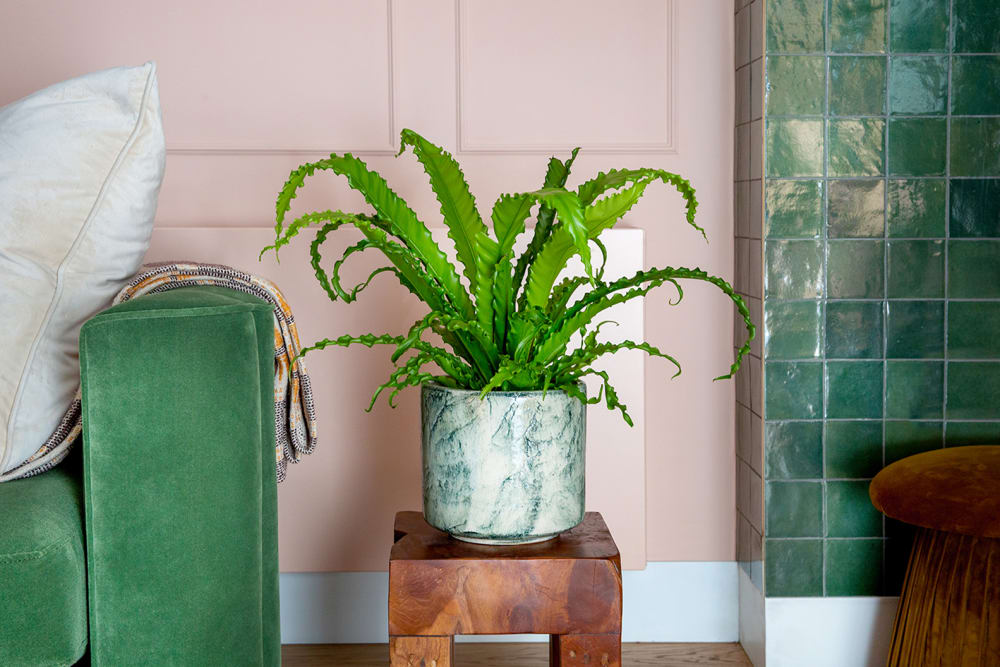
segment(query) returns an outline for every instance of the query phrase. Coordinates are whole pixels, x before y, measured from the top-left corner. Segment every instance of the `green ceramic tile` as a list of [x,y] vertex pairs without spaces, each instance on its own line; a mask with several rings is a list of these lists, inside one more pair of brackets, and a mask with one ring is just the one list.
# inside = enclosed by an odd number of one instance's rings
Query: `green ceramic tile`
[[823,217],[823,181],[819,180],[767,180],[766,184],[765,199],[766,235],[769,239],[792,238],[817,238],[822,235]]
[[765,88],[766,110],[769,115],[822,115],[824,111],[824,102],[826,67],[825,58],[821,56],[769,56],[766,60],[766,83]]
[[766,260],[765,293],[768,298],[789,299],[816,298],[823,295],[823,258],[822,243],[817,241],[766,241]]
[[[945,233],[945,216],[946,184],[944,180],[934,179],[907,179],[905,180],[889,180],[888,185],[888,233],[890,237],[943,237]],[[954,185],[959,181],[953,181],[952,186],[954,194]]]
[[995,445],[1000,444],[1000,421],[987,421],[971,422],[949,421],[946,426],[945,440],[948,446],[979,445]]
[[812,422],[785,422],[767,423],[765,430],[766,455],[765,466],[765,475],[768,480],[779,479],[814,479],[823,477],[822,421]]
[[830,113],[834,115],[880,115],[885,113],[886,93],[886,58],[882,56],[832,56],[830,60],[830,84],[829,97]]
[[949,0],[891,0],[890,24],[890,47],[893,52],[911,53],[926,52],[946,52],[948,47]]
[[796,301],[790,302],[769,300],[765,302],[764,353],[766,359],[806,359],[820,356],[822,335],[822,301]]
[[793,540],[767,539],[765,545],[765,589],[767,597],[814,597],[823,595],[823,540]]
[[767,518],[766,525],[766,537],[814,537],[822,535],[822,484],[818,482],[795,482],[770,482],[766,483],[765,505]]
[[973,237],[1000,237],[1000,180],[990,179],[955,179],[951,181],[950,206],[950,234],[952,238]]
[[889,87],[889,109],[891,114],[918,115],[944,115],[947,111],[948,73],[948,57],[928,56],[926,57],[891,57],[890,62]]
[[890,119],[889,124],[888,149],[888,171],[891,176],[932,176],[945,174],[946,164],[947,127],[945,118],[921,118],[919,119]]
[[882,467],[882,421],[827,421],[825,425],[826,437],[826,450],[825,473],[826,478],[872,478]]
[[860,237],[880,237],[884,236],[885,212],[885,182],[881,180],[834,180],[829,182],[828,210],[829,238]]
[[861,119],[840,119],[830,120],[829,136],[830,140],[828,172],[830,176],[872,176],[882,174],[884,167],[884,137],[885,123],[882,119],[863,118]]
[[767,52],[823,52],[824,48],[825,3],[814,0],[769,0],[767,6]]
[[870,481],[831,481],[826,484],[827,537],[882,537],[882,515],[873,505],[870,499],[868,489]]
[[887,418],[912,419],[942,418],[944,366],[942,362],[934,361],[887,361],[886,407]]
[[881,298],[884,294],[884,241],[830,240],[827,247],[827,298]]
[[962,362],[954,361],[949,364],[947,374],[947,419],[996,419],[1000,407],[1000,362]]
[[993,0],[954,0],[953,13],[953,51],[960,53],[979,53],[1000,52],[1000,4]]
[[826,329],[825,350],[827,359],[882,358],[883,338],[883,305],[881,301],[828,301],[826,308]]
[[888,244],[888,298],[932,298],[944,296],[944,240],[891,240]]
[[952,118],[951,123],[951,132],[950,147],[951,155],[950,172],[952,177],[981,176],[1000,176],[1000,118]]
[[766,399],[765,406],[765,417],[770,420],[793,419],[813,419],[822,417],[822,362],[785,362],[773,361],[765,364]]
[[1000,56],[990,55],[988,56],[955,56],[952,61],[952,84],[951,101],[952,115],[1000,115]]
[[875,53],[884,52],[886,47],[886,0],[830,0],[830,46],[832,51],[842,53]]
[[912,455],[941,448],[942,442],[943,423],[939,421],[887,421],[885,425],[885,465],[889,464]]
[[[953,359],[989,359],[1000,358],[1000,306],[1000,302],[971,302],[953,301],[949,304],[948,317],[948,356]],[[1000,405],[997,412],[1000,414]]]
[[889,301],[887,308],[887,358],[942,358],[944,349],[944,305],[942,301]]
[[827,596],[873,596],[882,594],[883,564],[882,566],[883,546],[883,539],[825,540],[825,579]]
[[824,144],[823,121],[819,119],[768,118],[766,127],[767,175],[773,177],[823,176],[823,148]]
[[839,361],[828,362],[826,378],[827,410],[825,415],[829,418],[878,418],[882,416],[883,408],[882,392],[883,384],[883,361]]
[[1000,298],[1000,241],[990,241],[984,240],[974,241],[959,240],[949,241],[948,260],[949,298]]

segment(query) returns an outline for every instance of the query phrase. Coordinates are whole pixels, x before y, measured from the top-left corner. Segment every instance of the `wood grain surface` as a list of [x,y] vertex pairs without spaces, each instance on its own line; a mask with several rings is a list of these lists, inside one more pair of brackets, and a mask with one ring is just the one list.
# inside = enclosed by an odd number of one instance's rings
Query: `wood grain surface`
[[419,512],[402,512],[397,515],[394,545],[390,555],[389,636],[480,634],[597,634],[620,633],[622,610],[621,570],[619,552],[600,514],[588,512],[582,524],[548,542],[523,546],[487,547],[459,542],[428,525]]
[[455,663],[453,648],[454,644],[453,637],[390,637],[389,644],[389,655],[391,667],[454,667]]
[[[623,663],[626,667],[683,667],[709,665],[717,667],[751,667],[750,662],[738,644],[728,643],[695,644],[691,643],[641,643],[622,645]],[[389,649],[386,644],[348,645],[287,645],[282,648],[282,667],[317,667],[326,666],[349,667],[386,667],[389,663]],[[544,643],[456,643],[454,667],[547,667],[550,647]]]

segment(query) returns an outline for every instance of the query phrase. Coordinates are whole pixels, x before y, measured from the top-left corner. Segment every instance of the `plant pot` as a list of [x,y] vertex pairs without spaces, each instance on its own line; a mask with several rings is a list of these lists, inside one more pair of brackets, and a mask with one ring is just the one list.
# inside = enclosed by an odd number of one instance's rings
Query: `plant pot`
[[460,540],[493,545],[522,544],[547,540],[577,525],[584,517],[586,405],[560,390],[491,392],[481,399],[478,391],[452,389],[430,383],[423,385],[421,399],[424,515],[428,523]]

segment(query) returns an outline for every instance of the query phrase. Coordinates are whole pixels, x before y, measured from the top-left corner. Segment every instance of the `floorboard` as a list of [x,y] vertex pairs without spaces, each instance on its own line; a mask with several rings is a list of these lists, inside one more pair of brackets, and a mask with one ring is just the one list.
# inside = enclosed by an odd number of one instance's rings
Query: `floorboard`
[[[751,665],[741,647],[732,643],[649,643],[649,644],[623,644],[623,665],[630,667],[680,667],[706,665],[722,667]],[[285,645],[282,649],[282,667],[314,667],[334,665],[338,667],[386,667],[388,660],[388,647],[384,644],[350,644],[346,645]],[[519,643],[515,644],[495,643],[457,643],[455,649],[456,667],[547,667],[548,648],[546,643]]]

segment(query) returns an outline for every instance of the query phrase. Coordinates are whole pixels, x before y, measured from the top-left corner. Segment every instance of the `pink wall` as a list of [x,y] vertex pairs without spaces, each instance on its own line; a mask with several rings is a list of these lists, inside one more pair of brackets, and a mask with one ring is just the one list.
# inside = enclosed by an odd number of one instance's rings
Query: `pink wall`
[[[583,143],[572,185],[598,170],[619,166],[654,166],[681,172],[699,189],[699,222],[708,230],[711,246],[684,226],[679,196],[652,188],[624,223],[644,230],[646,266],[693,265],[729,277],[732,272],[732,4],[726,0],[669,0],[575,1],[397,0],[266,2],[51,1],[9,1],[0,5],[0,105],[42,86],[92,69],[157,60],[169,153],[152,255],[221,259],[268,274],[288,291],[306,339],[342,331],[397,330],[420,313],[386,282],[367,292],[367,306],[329,305],[303,266],[302,248],[291,248],[280,266],[256,265],[253,251],[272,223],[273,196],[291,168],[324,152],[353,150],[384,174],[425,220],[437,223],[438,207],[415,160],[392,157],[399,128],[411,126],[456,152],[483,208],[501,192],[537,188],[547,155]],[[667,293],[654,293],[644,305],[645,339],[681,358],[685,374],[673,382],[660,362],[639,362],[630,388],[646,414],[638,430],[601,418],[598,467],[591,460],[590,505],[608,515],[629,567],[642,567],[647,560],[732,560],[734,556],[733,384],[710,382],[731,359],[732,312],[724,297],[693,284],[682,306],[666,307]],[[311,365],[322,405],[323,450],[292,471],[280,492],[283,570],[383,568],[392,510],[419,505],[416,395],[408,395],[395,412],[380,404],[371,416],[359,411],[389,363],[380,352],[361,350],[316,356]],[[358,198],[333,179],[317,179],[296,209],[361,206]]]

